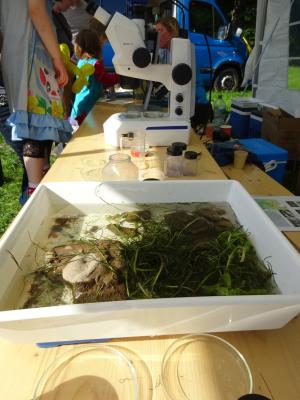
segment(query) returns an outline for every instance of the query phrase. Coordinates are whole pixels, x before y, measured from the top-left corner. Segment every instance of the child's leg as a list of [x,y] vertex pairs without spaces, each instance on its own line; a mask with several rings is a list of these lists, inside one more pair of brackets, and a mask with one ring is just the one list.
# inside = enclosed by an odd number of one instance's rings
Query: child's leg
[[43,178],[43,172],[45,153],[45,143],[41,141],[25,140],[23,146],[23,154],[24,162],[28,177],[28,195],[30,196]]
[[44,144],[45,145],[44,150],[44,158],[43,173],[43,177],[49,171],[50,167],[50,159],[51,151],[53,143],[52,141],[45,141]]

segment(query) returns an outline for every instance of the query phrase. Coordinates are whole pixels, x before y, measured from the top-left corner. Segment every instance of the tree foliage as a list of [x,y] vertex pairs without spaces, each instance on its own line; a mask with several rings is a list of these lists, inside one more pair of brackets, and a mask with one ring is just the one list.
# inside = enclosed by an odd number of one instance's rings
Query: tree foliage
[[[225,13],[230,21],[233,15],[236,19],[235,22],[236,26],[243,28],[243,34],[252,47],[254,44],[255,34],[256,14],[257,0],[247,0],[247,2],[240,0],[241,1],[235,0],[231,0],[221,1],[221,0],[217,2],[224,13]],[[239,8],[235,13],[235,5],[239,4]]]

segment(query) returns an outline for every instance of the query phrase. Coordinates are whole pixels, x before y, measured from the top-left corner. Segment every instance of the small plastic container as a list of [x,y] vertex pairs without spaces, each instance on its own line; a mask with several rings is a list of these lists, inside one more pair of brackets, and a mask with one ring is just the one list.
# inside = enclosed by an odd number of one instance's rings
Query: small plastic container
[[167,153],[166,157],[164,161],[164,174],[169,177],[179,177],[183,175],[183,156],[182,158],[183,150],[180,148],[173,148],[172,145],[167,148]]
[[102,179],[106,181],[125,181],[138,180],[139,176],[139,171],[135,164],[131,161],[131,157],[127,154],[121,153],[117,153],[109,156],[109,161],[104,167],[102,171]]
[[246,394],[252,393],[253,387],[251,371],[243,355],[233,346],[228,342],[221,338],[210,334],[201,333],[188,335],[174,341],[163,356],[161,373],[163,386],[169,400],[236,400]]
[[88,345],[78,346],[61,354],[45,369],[40,378],[34,391],[33,400],[37,400],[43,398],[51,400],[82,399],[95,399],[110,400],[114,399],[125,400],[131,399],[135,400],[139,400],[139,390],[136,370],[130,360],[118,349],[107,345],[102,344],[93,346]]
[[183,175],[186,176],[196,176],[197,174],[197,161],[198,153],[194,151],[185,151],[183,161]]
[[131,156],[137,158],[144,158],[145,156],[145,133],[143,132],[130,132],[126,134],[122,134],[120,138],[120,147],[121,151],[129,151]]

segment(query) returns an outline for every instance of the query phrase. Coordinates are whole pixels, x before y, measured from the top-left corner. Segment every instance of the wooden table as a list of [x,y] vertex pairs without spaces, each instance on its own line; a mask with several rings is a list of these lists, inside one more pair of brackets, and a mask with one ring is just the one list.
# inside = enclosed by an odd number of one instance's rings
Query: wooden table
[[[88,116],[80,129],[74,136],[61,155],[56,161],[46,176],[45,181],[75,181],[96,178],[102,180],[101,169],[108,160],[109,155],[118,152],[113,147],[105,145],[104,140],[102,124],[113,112],[121,111],[122,108],[114,106],[110,103],[105,104],[96,105],[94,109]],[[198,162],[198,173],[196,177],[185,177],[179,179],[226,179],[225,175],[213,158],[212,158],[204,145],[200,141],[198,137],[194,134],[191,139],[189,149],[201,152]],[[148,166],[156,166],[158,162],[162,165],[166,150],[165,146],[158,148],[150,149],[150,157],[146,157],[146,163],[152,163]],[[86,174],[86,170],[92,170],[98,168],[99,175],[95,174],[91,175]]]
[[[217,334],[239,349],[245,357],[251,369],[254,381],[254,391],[265,395],[274,400],[300,400],[300,318],[297,317],[284,327],[278,330],[223,333]],[[49,349],[40,349],[33,345],[17,345],[1,341],[0,346],[1,361],[0,366],[0,398],[8,400],[31,400],[35,385],[43,370],[54,360],[57,355],[67,351],[66,346]],[[116,112],[116,108],[111,105],[97,105],[46,176],[45,181],[58,181],[87,179],[84,171],[89,162],[96,166],[98,161],[101,169],[102,160],[106,161],[109,154],[115,150],[104,147],[102,128],[102,123],[112,112]],[[161,359],[169,344],[173,342],[174,337],[160,337],[158,338],[141,338],[114,340],[113,344],[129,351],[134,362],[144,366],[143,377],[139,376],[141,400],[162,400],[166,399],[162,388],[160,374]],[[230,167],[220,168],[210,156],[206,149],[196,136],[193,136],[189,148],[203,153],[198,162],[198,174],[197,179],[226,179],[225,173],[228,177],[239,180],[252,195],[281,195],[290,194],[284,188],[266,175],[252,166],[247,166],[246,171],[237,171]],[[300,234],[287,235],[290,240],[299,247]],[[159,157],[163,157],[165,149],[153,149]],[[69,400],[67,388],[62,386],[65,399]],[[49,393],[38,400],[49,400],[53,398]]]

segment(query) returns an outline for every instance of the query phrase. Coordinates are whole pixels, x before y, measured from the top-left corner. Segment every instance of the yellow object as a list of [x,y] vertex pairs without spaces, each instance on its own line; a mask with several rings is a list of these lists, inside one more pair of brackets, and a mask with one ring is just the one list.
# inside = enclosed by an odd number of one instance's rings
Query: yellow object
[[67,45],[63,43],[59,46],[63,61],[66,67],[68,72],[76,76],[77,78],[74,82],[72,86],[72,92],[76,94],[80,92],[84,86],[88,85],[89,83],[87,78],[94,73],[95,70],[93,66],[89,64],[85,64],[80,68],[74,63],[71,61],[70,57],[70,53],[69,49]]
[[244,42],[246,45],[247,51],[249,55],[252,50],[252,47],[251,46],[247,40],[243,35],[242,38]]

